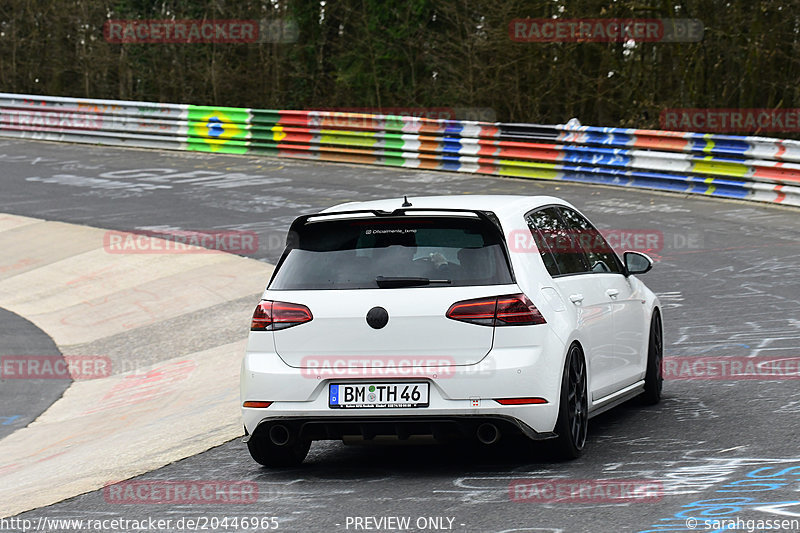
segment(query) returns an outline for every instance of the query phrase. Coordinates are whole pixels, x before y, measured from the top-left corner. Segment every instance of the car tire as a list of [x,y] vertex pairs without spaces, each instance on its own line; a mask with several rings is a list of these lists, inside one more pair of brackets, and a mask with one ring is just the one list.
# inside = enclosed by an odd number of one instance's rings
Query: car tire
[[588,428],[588,391],[585,361],[581,349],[577,344],[573,344],[568,351],[562,378],[559,412],[554,432],[558,435],[553,444],[556,457],[567,460],[579,458],[585,445]]
[[300,465],[306,457],[310,449],[311,441],[294,438],[284,445],[277,445],[270,441],[268,433],[268,428],[262,425],[257,429],[247,442],[248,449],[252,458],[258,463],[264,466],[271,467],[288,467]]
[[654,405],[660,402],[662,393],[663,381],[663,332],[660,314],[657,310],[653,315],[650,328],[648,348],[648,355],[645,379],[644,391],[641,396],[642,402],[647,405]]

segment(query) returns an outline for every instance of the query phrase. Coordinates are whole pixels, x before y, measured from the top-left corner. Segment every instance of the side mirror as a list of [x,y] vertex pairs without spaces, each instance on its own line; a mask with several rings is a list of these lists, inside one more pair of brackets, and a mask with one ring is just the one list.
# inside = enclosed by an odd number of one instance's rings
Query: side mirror
[[628,276],[634,274],[643,274],[652,269],[654,263],[650,257],[642,253],[633,251],[624,252],[624,256],[625,275]]

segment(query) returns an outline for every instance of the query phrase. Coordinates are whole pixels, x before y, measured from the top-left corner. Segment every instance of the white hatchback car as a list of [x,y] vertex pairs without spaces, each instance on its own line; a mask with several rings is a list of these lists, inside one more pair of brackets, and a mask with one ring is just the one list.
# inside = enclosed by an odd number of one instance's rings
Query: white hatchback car
[[578,457],[585,445],[589,418],[638,395],[651,404],[660,401],[662,382],[662,324],[659,299],[635,275],[649,271],[653,262],[644,254],[626,251],[622,262],[593,225],[569,203],[551,196],[461,196],[396,199],[343,204],[293,221],[286,248],[254,313],[241,375],[241,398],[247,445],[253,458],[262,465],[281,466],[302,463],[313,440],[413,436],[472,437],[488,445],[507,435],[523,435],[533,439],[553,439],[563,457]]

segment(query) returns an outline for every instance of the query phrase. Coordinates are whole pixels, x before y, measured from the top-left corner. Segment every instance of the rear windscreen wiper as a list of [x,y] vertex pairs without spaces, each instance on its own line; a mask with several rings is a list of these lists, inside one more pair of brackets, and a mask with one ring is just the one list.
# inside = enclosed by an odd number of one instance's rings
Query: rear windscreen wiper
[[377,276],[375,280],[377,283],[379,288],[394,288],[418,286],[424,286],[432,284],[449,284],[453,282],[450,280],[434,280],[422,277],[393,277]]

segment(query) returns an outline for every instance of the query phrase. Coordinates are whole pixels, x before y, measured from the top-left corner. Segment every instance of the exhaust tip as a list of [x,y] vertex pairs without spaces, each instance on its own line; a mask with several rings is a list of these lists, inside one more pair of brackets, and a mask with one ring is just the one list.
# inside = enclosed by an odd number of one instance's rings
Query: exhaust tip
[[283,446],[289,443],[291,436],[291,432],[285,425],[281,424],[276,424],[270,427],[269,434],[270,441],[277,446]]
[[496,443],[500,440],[500,432],[496,425],[492,423],[483,423],[478,426],[476,433],[477,439],[483,444],[488,445]]

